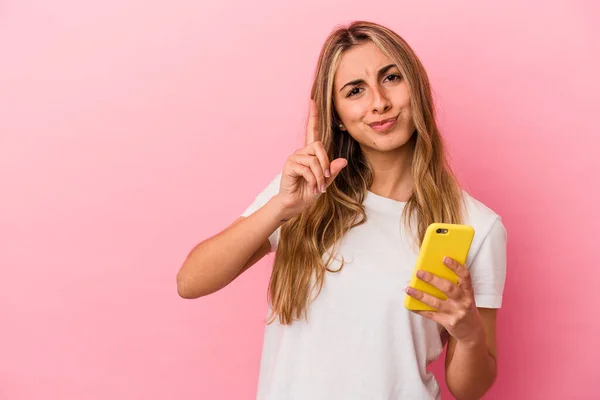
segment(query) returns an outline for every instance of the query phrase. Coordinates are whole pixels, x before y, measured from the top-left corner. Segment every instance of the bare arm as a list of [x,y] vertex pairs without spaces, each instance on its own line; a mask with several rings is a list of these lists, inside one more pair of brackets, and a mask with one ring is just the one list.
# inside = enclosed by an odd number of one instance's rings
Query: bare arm
[[240,218],[223,231],[199,244],[191,251],[177,275],[177,291],[182,298],[196,298],[210,294],[221,289],[266,255],[270,249],[269,236],[286,220],[300,213],[314,202],[347,164],[347,160],[340,158],[334,160],[330,163],[327,153],[321,142],[317,139],[319,135],[317,130],[318,122],[316,104],[311,98],[309,120],[307,127],[307,145],[290,156],[287,160],[282,171],[278,194],[274,196],[255,212],[246,218]]
[[446,360],[446,382],[450,391],[458,400],[480,399],[492,385],[496,377],[497,371],[496,360],[497,356],[495,326],[497,310],[493,309],[478,308],[483,324],[483,329],[477,341],[467,344],[460,343],[453,337],[449,338]]
[[446,371],[446,381],[449,391],[459,400],[480,399],[492,385],[495,380],[497,372],[496,361],[497,354],[496,339],[496,321],[497,309],[477,307],[470,272],[467,267],[448,257],[444,257],[443,263],[458,275],[458,284],[423,270],[417,272],[417,277],[442,291],[448,297],[444,300],[409,286],[406,293],[432,307],[435,311],[413,311],[443,326],[449,335],[448,345],[445,363]]
[[247,218],[241,217],[220,233],[200,243],[192,249],[179,271],[177,275],[177,291],[181,297],[190,299],[208,295],[225,287],[243,272],[264,257],[270,250],[269,236],[282,224],[282,220],[287,218],[279,200],[276,196]]

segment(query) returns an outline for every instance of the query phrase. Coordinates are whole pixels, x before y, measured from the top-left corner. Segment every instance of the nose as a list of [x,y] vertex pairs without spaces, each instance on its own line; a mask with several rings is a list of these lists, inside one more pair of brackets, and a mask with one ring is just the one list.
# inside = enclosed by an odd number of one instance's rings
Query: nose
[[375,113],[383,114],[391,108],[391,103],[385,95],[385,93],[378,88],[373,89],[373,98],[372,111]]

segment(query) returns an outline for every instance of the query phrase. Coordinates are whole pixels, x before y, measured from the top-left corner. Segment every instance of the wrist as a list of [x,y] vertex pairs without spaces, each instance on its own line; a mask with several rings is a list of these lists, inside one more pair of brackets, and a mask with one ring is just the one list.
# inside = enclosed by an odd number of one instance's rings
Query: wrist
[[478,323],[470,330],[470,334],[463,338],[456,340],[461,346],[469,348],[475,348],[483,346],[487,348],[486,338],[483,323],[478,319]]
[[273,218],[279,222],[280,224],[284,223],[290,219],[295,215],[290,211],[288,207],[285,206],[281,199],[279,194],[270,199],[267,204],[270,208],[273,214]]
[[485,335],[481,334],[477,333],[479,334],[474,334],[470,337],[459,340],[457,340],[457,343],[463,347],[470,348],[470,349],[487,346],[486,344],[486,340]]

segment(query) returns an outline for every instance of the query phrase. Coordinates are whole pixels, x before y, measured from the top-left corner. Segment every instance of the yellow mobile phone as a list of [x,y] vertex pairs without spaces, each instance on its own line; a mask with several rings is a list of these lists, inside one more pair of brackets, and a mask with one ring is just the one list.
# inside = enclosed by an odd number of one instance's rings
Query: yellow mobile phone
[[[456,224],[434,223],[427,228],[419,253],[414,271],[410,281],[410,286],[443,300],[448,299],[443,292],[429,284],[417,278],[416,273],[419,269],[427,271],[433,274],[446,279],[456,284],[459,281],[457,275],[443,263],[443,259],[446,255],[464,265],[474,236],[474,228],[468,225]],[[404,304],[408,310],[435,310],[435,309],[411,297],[407,293]]]

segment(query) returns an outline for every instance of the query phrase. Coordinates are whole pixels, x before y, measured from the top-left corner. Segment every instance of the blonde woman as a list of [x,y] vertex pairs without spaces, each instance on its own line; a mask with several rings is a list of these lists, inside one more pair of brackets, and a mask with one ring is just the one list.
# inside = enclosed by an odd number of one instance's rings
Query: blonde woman
[[[434,116],[434,108],[427,74],[414,52],[400,36],[381,25],[359,21],[331,33],[321,51],[312,88],[305,147],[290,155],[281,171],[232,226],[194,247],[177,275],[178,293],[185,298],[200,298],[221,289],[271,251],[276,252],[268,296],[270,318],[266,325],[257,398],[273,400],[440,399],[438,382],[426,366],[439,356],[447,342],[445,382],[457,399],[479,399],[490,387],[496,378],[496,310],[501,306],[506,266],[506,231],[499,216],[460,188],[447,163],[443,143]],[[449,259],[447,265],[459,275],[458,285],[427,273],[419,278],[441,289],[449,297],[443,301],[408,287],[426,227],[434,222],[469,224],[475,228],[475,236],[465,266]],[[436,308],[438,312],[411,312],[402,305],[408,294]]]

